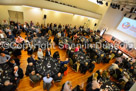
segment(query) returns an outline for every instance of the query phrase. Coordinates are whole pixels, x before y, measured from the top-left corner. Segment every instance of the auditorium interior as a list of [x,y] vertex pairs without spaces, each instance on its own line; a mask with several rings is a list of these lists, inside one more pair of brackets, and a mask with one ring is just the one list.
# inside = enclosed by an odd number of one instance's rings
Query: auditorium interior
[[136,0],[0,0],[0,91],[136,91],[136,35]]

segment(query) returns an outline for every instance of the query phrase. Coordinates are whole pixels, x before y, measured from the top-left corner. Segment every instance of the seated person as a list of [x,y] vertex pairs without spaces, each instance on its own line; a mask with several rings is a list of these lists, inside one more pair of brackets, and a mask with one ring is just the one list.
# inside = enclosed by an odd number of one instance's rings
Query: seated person
[[80,61],[78,60],[73,66],[73,70],[74,68],[76,72],[78,72],[80,67]]
[[125,84],[125,85],[124,89],[127,91],[129,91],[132,86],[133,86],[135,82],[130,80]]
[[110,59],[110,55],[107,55],[103,60],[104,63],[109,63]]
[[12,53],[14,54],[12,55],[16,57],[21,55],[21,49],[17,47],[18,45],[19,44],[15,43],[13,45],[14,48]]
[[47,76],[43,77],[43,85],[44,91],[46,87],[47,91],[49,91],[51,86],[53,82],[53,78],[49,76],[51,75],[47,74]]
[[22,79],[24,75],[23,72],[23,71],[20,67],[16,66],[14,68],[13,74],[14,78],[13,76],[13,82],[17,84],[18,86],[20,79]]
[[65,61],[61,61],[59,60],[60,65],[61,67],[65,65],[63,64],[68,64],[69,63],[69,59],[67,57]]
[[59,43],[59,39],[56,35],[54,38],[54,42],[58,45]]
[[46,53],[47,54],[44,56],[49,57],[51,56],[51,52],[50,48],[47,48]]
[[95,63],[97,62],[93,61],[89,64],[89,72],[92,72],[93,71],[95,67]]
[[78,46],[76,47],[75,48],[74,52],[78,52],[79,50]]
[[9,55],[8,49],[7,51],[5,48],[1,47],[0,49],[1,53],[5,53],[5,54]]
[[6,34],[0,29],[0,38],[7,38]]
[[63,64],[65,65],[61,67],[60,70],[61,74],[64,74],[65,70],[66,72],[68,68],[67,69],[67,64]]
[[104,81],[109,80],[110,77],[107,70],[104,70],[102,74],[102,77]]
[[28,76],[29,76],[30,73],[34,70],[35,70],[35,67],[31,61],[30,63],[28,63],[26,70],[26,71],[25,75]]
[[14,35],[10,32],[9,31],[7,38],[9,38],[13,40],[14,40]]
[[37,53],[38,59],[43,59],[43,52],[41,48],[39,48]]
[[12,67],[21,65],[20,64],[20,62],[19,61],[15,59],[11,59],[9,63],[9,65]]
[[8,62],[11,57],[10,56],[5,54],[6,53],[1,52],[0,57],[0,64],[2,64]]
[[60,59],[60,56],[58,51],[57,51],[53,54],[53,58],[58,59]]
[[54,76],[54,81],[61,81],[62,77],[62,76],[60,72],[58,74]]
[[[98,91],[99,91],[101,86],[102,85],[98,83],[96,79],[93,79],[92,84],[92,89],[93,91],[97,89]],[[99,90],[98,90],[98,89],[99,89]]]
[[110,70],[114,70],[119,69],[118,65],[114,63],[113,62],[109,69]]
[[130,77],[128,73],[126,72],[124,72],[123,77],[122,79],[127,83],[129,81]]
[[87,72],[88,68],[88,62],[84,62],[86,63],[80,66],[81,68],[81,73],[85,74]]
[[62,91],[72,91],[72,85],[70,81],[66,81],[68,82],[65,82],[64,87]]
[[25,40],[21,37],[19,35],[16,39],[16,43],[23,43],[24,41]]
[[30,72],[32,73],[29,74],[30,79],[35,83],[36,83],[40,81],[42,76],[37,73],[36,75],[36,72],[34,70]]
[[4,84],[1,88],[0,90],[3,91],[15,91],[16,90],[16,86],[14,84],[13,86],[13,82],[12,84],[9,80],[6,80],[4,83]]
[[31,41],[30,44],[27,49],[27,53],[28,55],[32,55],[34,51],[35,47],[32,43]]
[[98,73],[93,73],[93,75],[92,79],[98,80],[96,79],[98,79]]
[[35,65],[36,65],[35,55],[33,54],[32,56],[27,59],[28,64],[29,63],[32,62],[34,66]]
[[57,35],[60,39],[61,36],[61,34],[60,30],[57,34]]

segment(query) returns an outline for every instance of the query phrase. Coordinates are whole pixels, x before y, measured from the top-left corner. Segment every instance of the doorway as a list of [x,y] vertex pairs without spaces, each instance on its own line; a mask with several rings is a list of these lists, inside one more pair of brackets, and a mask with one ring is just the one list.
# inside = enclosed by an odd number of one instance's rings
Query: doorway
[[24,19],[23,12],[16,11],[8,10],[9,16],[10,21],[15,21],[15,22],[23,24],[24,23]]

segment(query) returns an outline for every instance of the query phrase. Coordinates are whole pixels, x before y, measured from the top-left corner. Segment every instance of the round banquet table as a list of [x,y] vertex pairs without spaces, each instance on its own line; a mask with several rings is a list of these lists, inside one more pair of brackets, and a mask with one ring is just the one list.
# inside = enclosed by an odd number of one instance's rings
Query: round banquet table
[[58,73],[60,69],[60,65],[57,61],[57,60],[51,57],[45,57],[44,59],[38,60],[37,64],[36,62],[36,67],[37,71],[40,75],[45,76],[48,74],[50,74],[50,76],[53,76]]
[[35,39],[32,39],[33,41],[34,46],[38,49],[39,45],[43,50],[46,49],[48,46],[49,48],[49,45],[48,38],[44,37],[39,37]]
[[3,70],[1,71],[0,72],[0,85],[5,84],[3,83],[7,80],[11,80],[13,78],[12,71],[13,73],[13,68],[10,67],[8,63],[3,63],[5,64],[0,64],[0,70]]
[[44,37],[39,37],[35,39],[33,39],[33,43],[35,44],[39,44],[48,43],[48,38]]
[[88,55],[87,57],[83,52],[78,51],[80,52],[74,52],[74,55],[77,55],[76,60],[77,62],[79,60],[81,64],[85,64],[83,63],[88,62],[89,64],[90,60]]
[[[88,39],[83,36],[80,36],[76,39],[79,40],[80,43],[88,43],[89,42]],[[83,38],[83,42],[82,40]]]
[[103,84],[101,87],[101,89],[104,89],[104,91],[107,91],[105,90],[110,91],[121,91],[117,86],[115,83],[116,82],[108,81],[104,83]]
[[62,46],[62,44],[64,48],[67,48],[69,44],[69,47],[73,42],[70,38],[66,37],[62,37],[60,38],[59,39],[59,43],[60,45],[58,46]]
[[[13,42],[15,43],[16,42],[12,39],[6,38],[0,38],[0,45],[8,45]],[[9,47],[10,47],[10,46],[9,45]]]

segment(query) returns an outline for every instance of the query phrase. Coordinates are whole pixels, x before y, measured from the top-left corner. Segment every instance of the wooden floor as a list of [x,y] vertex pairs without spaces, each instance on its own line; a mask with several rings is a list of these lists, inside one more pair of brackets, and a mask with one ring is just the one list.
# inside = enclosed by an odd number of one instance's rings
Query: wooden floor
[[[80,85],[84,83],[86,84],[87,78],[89,77],[95,72],[99,69],[103,69],[103,70],[108,68],[114,61],[115,60],[111,60],[110,63],[106,64],[96,64],[96,66],[93,72],[92,73],[88,72],[84,75],[85,74],[81,74],[80,72],[77,73],[72,70],[71,67],[68,67],[69,71],[68,70],[68,75],[64,76],[63,77],[62,82],[61,80],[61,85],[67,81],[71,81],[72,83],[73,89],[76,85]],[[30,82],[29,77],[24,76],[24,77],[20,82],[19,87],[18,85],[17,91],[43,91],[43,82],[41,79],[40,85],[37,86],[33,88],[30,86]],[[23,70],[25,74],[27,63],[27,59],[29,56],[27,55],[27,51],[22,50],[21,61],[21,67]],[[65,50],[61,50],[56,46],[58,48],[54,49],[51,49],[52,55],[55,51],[59,51],[60,55],[60,58],[62,61],[65,60],[66,56],[67,58],[67,55]],[[54,84],[51,88],[50,91],[60,91],[61,87],[62,86],[58,87]],[[24,38],[25,38],[25,34],[23,33],[20,35]],[[51,38],[53,42],[53,37],[51,37]]]

